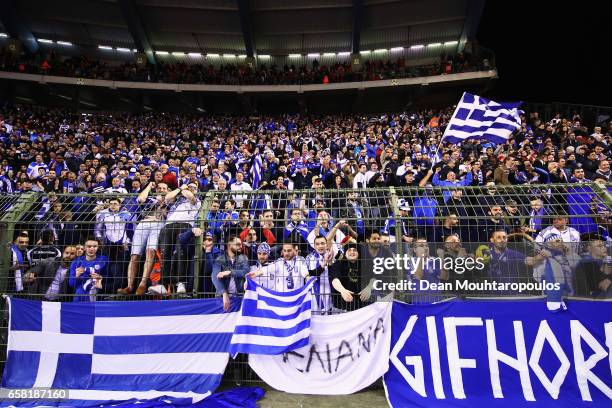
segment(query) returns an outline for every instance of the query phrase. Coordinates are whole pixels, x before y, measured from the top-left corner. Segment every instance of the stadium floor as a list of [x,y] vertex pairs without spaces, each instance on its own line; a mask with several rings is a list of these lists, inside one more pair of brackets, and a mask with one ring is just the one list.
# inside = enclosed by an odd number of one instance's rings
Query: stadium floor
[[311,408],[337,408],[341,407],[362,408],[387,407],[388,405],[383,388],[369,389],[351,395],[333,396],[323,396],[296,394],[290,394],[274,390],[264,386],[266,393],[265,397],[259,401],[260,408],[283,408],[288,407]]

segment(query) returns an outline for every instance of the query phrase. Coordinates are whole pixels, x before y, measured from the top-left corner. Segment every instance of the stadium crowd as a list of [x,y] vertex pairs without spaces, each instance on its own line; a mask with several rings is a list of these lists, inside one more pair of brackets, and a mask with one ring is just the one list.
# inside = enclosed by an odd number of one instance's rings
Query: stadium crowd
[[[586,128],[579,117],[542,119],[535,111],[524,115],[522,128],[505,144],[496,145],[485,140],[468,140],[456,146],[439,142],[454,108],[372,116],[354,115],[346,116],[216,117],[153,113],[134,115],[79,114],[32,107],[17,107],[0,110],[0,193],[39,193],[35,209],[21,220],[13,246],[12,291],[41,294],[51,301],[71,292],[75,301],[94,300],[102,294],[157,295],[215,291],[229,307],[229,295],[241,292],[246,275],[275,290],[290,290],[301,286],[308,275],[317,277],[315,309],[323,312],[356,307],[377,297],[364,272],[371,271],[375,257],[391,257],[401,248],[416,257],[481,257],[487,261],[484,272],[459,274],[454,269],[425,262],[407,274],[411,279],[437,281],[490,278],[505,281],[533,281],[552,277],[563,285],[562,293],[598,297],[612,297],[612,259],[608,255],[610,209],[590,181],[605,187],[610,180],[611,124]],[[199,278],[194,280],[194,255],[201,239],[202,247]],[[521,242],[523,251],[513,247],[510,241]],[[392,186],[398,198],[394,205]],[[424,293],[422,299],[436,299]]]
[[0,70],[26,73],[121,81],[177,83],[191,84],[248,85],[285,85],[330,83],[360,81],[369,81],[398,78],[427,76],[490,69],[490,63],[488,59],[477,61],[470,54],[442,55],[438,64],[420,66],[409,65],[404,57],[393,60],[366,60],[361,72],[354,72],[349,61],[330,64],[322,64],[316,59],[307,65],[297,66],[293,64],[278,65],[262,63],[253,68],[244,63],[225,64],[218,66],[202,64],[170,63],[159,62],[155,64],[118,63],[83,57],[63,57],[53,52],[45,54],[15,58],[10,54],[0,52]]

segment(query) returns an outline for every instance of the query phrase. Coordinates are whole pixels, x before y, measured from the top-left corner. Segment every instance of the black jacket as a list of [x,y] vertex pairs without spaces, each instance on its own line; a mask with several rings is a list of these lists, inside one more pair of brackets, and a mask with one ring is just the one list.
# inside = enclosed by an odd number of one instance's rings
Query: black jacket
[[[44,295],[47,291],[52,283],[55,276],[61,264],[61,260],[50,259],[47,259],[40,261],[26,272],[34,273],[35,277],[34,282],[26,283],[24,281],[24,288],[27,293],[32,294]],[[68,285],[69,265],[66,268],[66,274],[63,281],[59,285],[59,299],[61,300],[62,296],[68,293]]]

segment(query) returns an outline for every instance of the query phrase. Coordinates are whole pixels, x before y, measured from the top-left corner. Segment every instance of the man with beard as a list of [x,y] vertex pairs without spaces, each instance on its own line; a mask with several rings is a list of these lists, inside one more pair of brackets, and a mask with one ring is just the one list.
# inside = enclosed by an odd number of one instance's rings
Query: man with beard
[[[484,258],[487,267],[483,275],[487,278],[500,283],[523,282],[527,282],[531,280],[526,267],[533,266],[541,261],[543,258],[539,256],[533,257],[527,257],[521,252],[508,248],[508,235],[506,231],[502,230],[496,230],[491,234],[490,241],[489,250],[484,250],[482,246],[477,249],[475,256]],[[507,293],[517,293],[508,291]]]
[[[362,267],[364,271],[373,271],[374,269],[375,259],[380,258],[389,258],[393,257],[390,247],[383,246],[381,243],[381,234],[378,230],[372,229],[367,234],[365,243],[360,244],[358,251],[361,258],[360,261]],[[386,282],[392,281],[395,277],[395,270],[391,271],[386,271],[384,275],[378,277]]]
[[476,215],[486,215],[490,207],[496,204],[499,204],[503,201],[501,193],[497,188],[494,182],[490,181],[486,183],[485,187],[480,190],[480,194],[474,195],[471,199],[472,203],[472,207],[475,209]]
[[490,206],[487,213],[490,217],[480,220],[476,233],[476,242],[480,243],[484,243],[488,241],[495,231],[504,231],[508,232],[505,224],[503,220],[503,211],[500,205],[495,204]]
[[20,292],[24,291],[23,276],[24,271],[30,266],[27,256],[28,252],[29,238],[27,231],[24,231],[19,234],[11,248],[12,254],[12,266],[10,270],[13,272],[14,282],[10,290],[16,292]]
[[72,246],[67,246],[64,250],[61,259],[50,258],[37,262],[37,264],[26,272],[24,276],[24,284],[28,293],[44,295],[45,299],[51,301],[57,300],[67,292],[66,284],[67,284],[66,276],[69,270],[71,262],[76,258],[76,247]]
[[510,230],[510,232],[521,232],[526,222],[520,210],[517,202],[513,199],[508,199],[510,200],[506,200],[505,206],[503,210],[503,217],[504,223]]
[[[270,254],[271,248],[265,241],[257,246],[257,259],[254,264],[250,266],[250,271],[256,271],[260,269],[264,268],[270,264]],[[267,276],[260,276],[256,278],[256,282],[261,286],[267,288],[274,283],[275,276],[271,274]]]
[[244,282],[245,276],[249,271],[249,262],[247,257],[241,253],[242,249],[242,242],[238,236],[230,236],[228,239],[225,252],[217,257],[213,263],[212,272],[212,279],[217,295],[222,297],[224,311],[228,311],[230,306],[230,295],[240,294],[244,292]]
[[247,275],[250,279],[254,279],[260,276],[274,276],[274,280],[268,282],[268,288],[276,291],[287,292],[300,288],[305,285],[305,281],[309,276],[309,272],[306,261],[303,257],[298,256],[298,246],[290,242],[284,242],[282,245],[281,257],[274,262],[256,270],[251,270]]

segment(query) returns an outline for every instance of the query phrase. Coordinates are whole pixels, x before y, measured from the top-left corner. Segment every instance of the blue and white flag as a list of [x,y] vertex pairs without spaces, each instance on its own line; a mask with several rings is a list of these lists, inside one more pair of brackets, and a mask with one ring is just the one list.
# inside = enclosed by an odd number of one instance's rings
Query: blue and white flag
[[498,144],[506,142],[514,130],[520,129],[521,125],[520,113],[523,113],[518,109],[522,102],[504,103],[500,103],[464,92],[461,99],[450,120],[445,130],[442,140],[452,143],[459,143],[468,139],[483,139]]
[[234,357],[237,353],[274,355],[284,353],[308,345],[310,332],[311,316],[312,289],[315,278],[311,278],[303,287],[289,292],[279,292],[264,288],[251,279],[247,279],[247,289],[244,296],[241,313],[237,320],[235,330],[231,340],[230,353]]
[[239,302],[232,303],[232,312],[224,313],[220,302],[216,299],[162,301],[67,303],[35,301],[11,298],[7,359],[2,382],[2,388],[15,389],[42,387],[69,390],[69,401],[61,401],[70,406],[78,406],[134,399],[149,400],[164,396],[183,399],[189,398],[196,402],[211,394],[219,385],[229,359],[228,349],[238,313]]
[[430,305],[413,305],[397,302],[393,303],[389,369],[384,376],[384,385],[390,407],[472,408],[476,407],[499,408],[516,407],[545,408],[610,407],[612,398],[612,377],[610,363],[610,341],[612,334],[612,302],[572,300],[570,309],[552,314],[541,300],[456,300]]
[[258,376],[268,385],[278,390],[291,393],[323,395],[346,395],[356,392],[369,386],[380,378],[389,368],[389,354],[391,334],[391,323],[392,301],[379,301],[355,311],[330,315],[313,315],[311,322],[311,334],[307,346],[277,356],[249,354],[249,365]]
[[262,167],[262,162],[261,155],[257,154],[254,159],[253,162],[251,170],[252,184],[253,189],[257,189],[258,188],[260,183],[261,183]]

